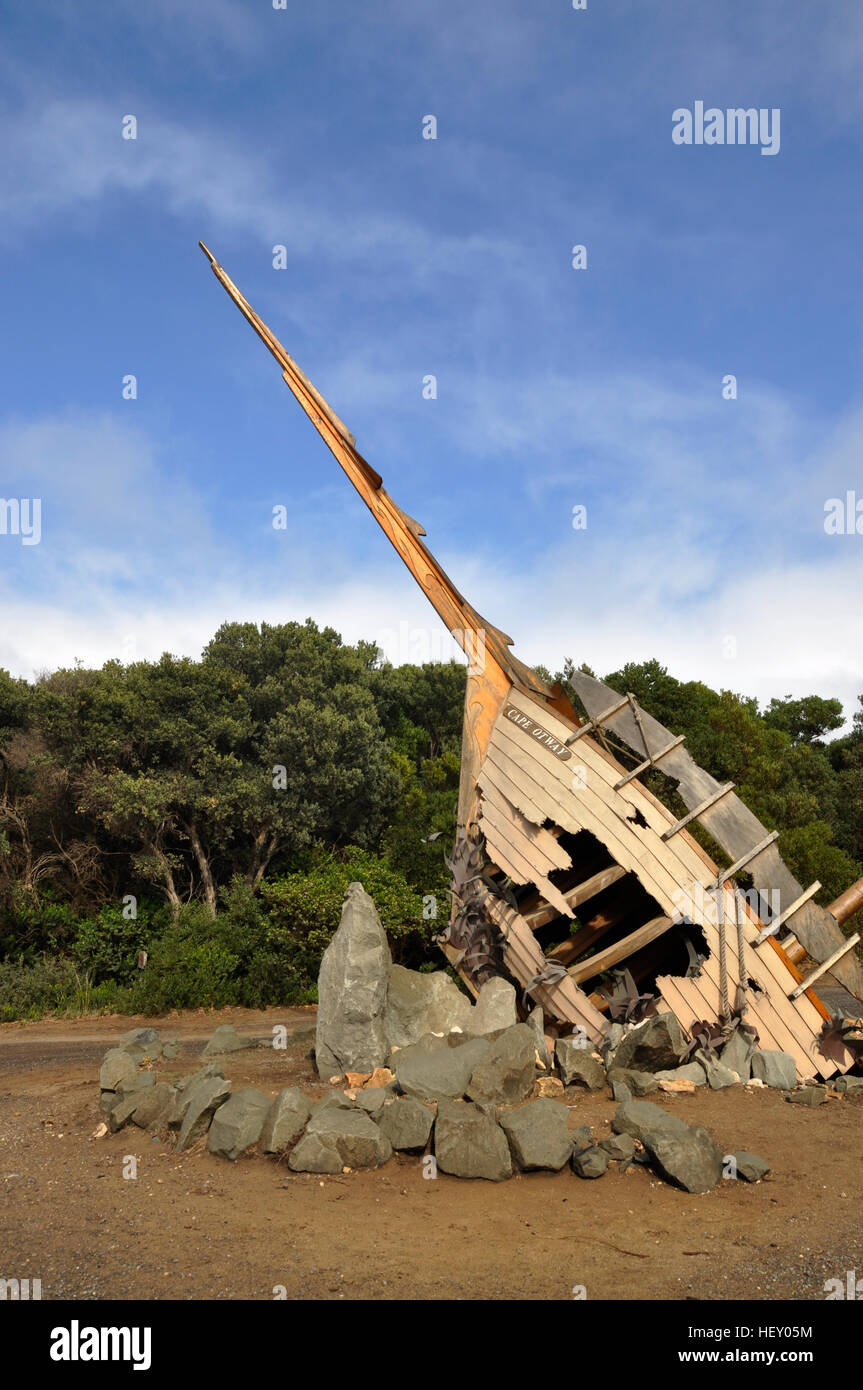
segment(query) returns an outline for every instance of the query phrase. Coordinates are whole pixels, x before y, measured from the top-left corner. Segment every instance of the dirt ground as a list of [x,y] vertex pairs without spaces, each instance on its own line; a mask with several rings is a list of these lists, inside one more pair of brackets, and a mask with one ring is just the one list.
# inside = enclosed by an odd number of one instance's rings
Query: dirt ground
[[[689,1121],[703,1123],[727,1153],[745,1148],[766,1158],[773,1171],[760,1185],[725,1180],[704,1196],[674,1190],[641,1167],[588,1182],[570,1173],[520,1175],[503,1184],[424,1176],[418,1157],[396,1156],[383,1169],[329,1177],[291,1174],[285,1163],[252,1154],[232,1164],[207,1154],[202,1144],[184,1155],[133,1126],[99,1140],[98,1069],[105,1050],[130,1027],[151,1025],[182,1044],[178,1060],[156,1064],[159,1077],[178,1077],[197,1067],[206,1038],[224,1021],[253,1036],[269,1036],[277,1023],[294,1035],[285,1051],[264,1047],[220,1059],[234,1086],[253,1084],[272,1095],[289,1083],[318,1096],[326,1091],[307,1056],[314,1009],[226,1010],[156,1019],[107,1017],[0,1026],[0,1277],[41,1278],[43,1299],[272,1299],[283,1290],[288,1299],[496,1299],[570,1300],[581,1285],[588,1299],[824,1299],[824,1281],[863,1268],[863,1231],[861,1227],[863,1099],[835,1099],[816,1109],[787,1105],[781,1093],[738,1088],[659,1100]],[[615,1106],[609,1096],[567,1092],[571,1126],[589,1123],[599,1138],[608,1134]],[[128,1155],[137,1158],[137,1179],[123,1178]]]

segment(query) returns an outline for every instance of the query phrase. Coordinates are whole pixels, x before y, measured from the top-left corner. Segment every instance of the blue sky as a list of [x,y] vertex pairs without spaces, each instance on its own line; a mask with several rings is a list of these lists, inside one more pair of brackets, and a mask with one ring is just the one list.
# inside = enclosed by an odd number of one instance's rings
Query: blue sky
[[[272,0],[16,1],[0,18],[0,243],[5,331],[0,344],[0,498],[42,498],[41,542],[0,534],[0,664],[22,676],[72,663],[198,652],[223,619],[315,620],[378,642],[394,660],[449,654],[439,622],[283,385],[275,365],[216,283],[196,243],[201,237],[347,424],[397,502],[426,526],[430,546],[481,613],[513,636],[518,656],[554,667],[567,655],[600,671],[655,655],[677,675],[758,695],[837,694],[851,711],[863,687],[863,535],[825,535],[824,502],[863,489],[861,182],[863,11],[859,5],[730,0],[709,9],[684,0],[592,0],[579,12],[566,0],[443,0],[435,5],[337,0],[273,10]],[[678,146],[671,139],[673,110],[704,105],[781,110],[781,149],[771,157],[755,146]],[[289,507],[287,530],[272,529],[273,506]],[[572,245],[587,246],[587,269],[571,268]],[[138,399],[122,400],[122,378],[136,375]],[[587,506],[587,529],[572,529],[573,505]],[[137,140],[122,139],[123,116],[137,117]],[[722,378],[737,377],[737,400],[722,399]],[[438,399],[422,399],[425,375],[437,376]],[[421,138],[426,115],[437,117],[437,140]],[[273,269],[273,246],[287,247],[287,268]]]

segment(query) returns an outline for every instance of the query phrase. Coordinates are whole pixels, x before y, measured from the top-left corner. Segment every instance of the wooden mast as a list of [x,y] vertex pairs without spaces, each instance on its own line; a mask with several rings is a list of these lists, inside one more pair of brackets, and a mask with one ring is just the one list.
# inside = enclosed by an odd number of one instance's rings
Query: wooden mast
[[476,779],[500,705],[513,684],[548,700],[553,694],[533,671],[510,653],[512,638],[486,622],[464,598],[420,538],[426,534],[422,526],[399,508],[382,486],[382,479],[357,450],[355,438],[265,325],[203,242],[198,242],[218,280],[282,368],[282,377],[467,658],[469,663],[465,708],[464,740],[459,805],[459,827],[463,830],[476,821]]

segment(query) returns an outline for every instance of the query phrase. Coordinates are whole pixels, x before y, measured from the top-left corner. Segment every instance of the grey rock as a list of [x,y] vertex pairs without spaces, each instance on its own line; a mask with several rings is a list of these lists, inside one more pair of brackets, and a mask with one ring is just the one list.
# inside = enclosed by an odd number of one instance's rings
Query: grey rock
[[176,1083],[174,1099],[168,1122],[170,1127],[177,1128],[181,1126],[197,1090],[215,1080],[224,1080],[221,1066],[215,1063],[211,1063],[189,1076],[181,1079]]
[[356,1102],[357,1107],[371,1115],[375,1115],[385,1104],[392,1093],[386,1088],[380,1087],[357,1091]]
[[311,1108],[313,1114],[329,1109],[348,1110],[357,1109],[355,1101],[341,1091],[333,1090],[314,1103]]
[[203,1050],[202,1056],[213,1056],[229,1054],[238,1051],[258,1047],[258,1040],[241,1035],[236,1030],[233,1025],[227,1024],[217,1028]]
[[[417,1056],[425,1056],[434,1052],[445,1050],[449,1044],[449,1037],[435,1034],[425,1034],[416,1041],[403,1047],[396,1045],[389,1050],[387,1065],[395,1071],[398,1064]],[[453,1034],[451,1038],[466,1038],[470,1041],[473,1035]]]
[[[536,1074],[535,1059],[535,1047],[533,1031],[526,1024],[516,1024],[503,1032],[491,1045],[487,1054],[474,1069],[466,1090],[472,1101],[487,1100],[507,1104],[516,1104],[529,1096],[533,1089]],[[456,1049],[455,1056],[467,1049]]]
[[312,1108],[306,1096],[296,1087],[283,1088],[271,1103],[260,1134],[259,1147],[262,1153],[281,1153],[299,1139],[312,1113]]
[[167,1041],[162,1046],[162,1056],[167,1060],[174,1060],[179,1056],[180,1044],[176,1041]]
[[599,1147],[613,1160],[627,1162],[633,1158],[635,1151],[635,1141],[627,1134],[615,1134],[600,1141]]
[[738,1177],[750,1183],[759,1181],[771,1171],[766,1161],[754,1154],[744,1151],[739,1151],[733,1155],[735,1162]]
[[376,1116],[379,1127],[386,1136],[395,1151],[423,1151],[427,1145],[435,1118],[433,1111],[418,1101],[410,1097],[404,1097],[382,1107]]
[[128,1123],[141,1100],[140,1094],[135,1093],[123,1098],[116,1098],[115,1103],[108,1113],[108,1127],[112,1133],[117,1132]]
[[201,1082],[193,1088],[187,1098],[185,1113],[180,1126],[176,1148],[177,1152],[185,1151],[206,1133],[216,1110],[226,1101],[230,1093],[230,1082],[218,1077],[212,1077]]
[[234,1161],[246,1150],[258,1142],[271,1102],[269,1097],[253,1087],[247,1086],[232,1094],[216,1111],[208,1133],[207,1148],[209,1152]]
[[100,1094],[100,1112],[107,1114],[117,1102],[119,1098],[116,1092],[104,1090]]
[[764,1050],[756,1050],[751,1057],[751,1077],[761,1081],[769,1087],[791,1091],[795,1087],[797,1078],[794,1058],[784,1051]]
[[707,1070],[698,1060],[673,1069],[663,1070],[656,1073],[655,1078],[656,1083],[665,1080],[690,1080],[697,1086],[707,1085]]
[[117,1084],[116,1093],[118,1097],[124,1098],[135,1093],[140,1093],[155,1086],[156,1078],[154,1072],[138,1072],[134,1076],[122,1080]]
[[831,1083],[834,1089],[841,1093],[853,1094],[854,1093],[863,1092],[863,1077],[844,1075],[839,1077]]
[[683,1135],[667,1131],[650,1135],[644,1143],[661,1175],[690,1193],[703,1193],[713,1188],[722,1176],[723,1166],[723,1154],[706,1130],[700,1126],[687,1127],[687,1133]]
[[808,1086],[787,1094],[785,1098],[788,1103],[802,1105],[811,1107],[819,1105],[826,1101],[826,1089],[819,1086]]
[[606,1084],[606,1073],[602,1062],[592,1055],[588,1047],[580,1045],[569,1036],[556,1039],[555,1054],[559,1072],[564,1085],[576,1084],[592,1091],[602,1090]]
[[463,1178],[480,1178],[492,1181],[502,1181],[512,1176],[512,1166],[508,1142],[503,1130],[493,1119],[483,1113],[473,1104],[455,1101],[442,1101],[439,1106],[435,1126],[435,1154],[438,1167],[444,1172]]
[[616,1080],[612,1082],[612,1092],[613,1098],[616,1102],[623,1103],[632,1100],[632,1093],[628,1085],[622,1082]]
[[456,1099],[464,1094],[475,1070],[491,1050],[492,1045],[484,1039],[474,1039],[460,1047],[447,1047],[424,1054],[415,1055],[402,1059],[398,1052],[393,1060],[398,1084],[404,1093],[420,1100]]
[[670,1013],[664,1013],[647,1020],[627,1033],[620,1043],[614,1055],[614,1066],[655,1073],[660,1070],[676,1068],[684,1057],[687,1045],[677,1019]]
[[751,1062],[754,1049],[754,1044],[736,1028],[733,1034],[720,1053],[720,1061],[727,1067],[738,1074],[741,1082],[749,1080],[751,1076]]
[[616,1134],[629,1134],[643,1144],[661,1175],[689,1192],[698,1193],[710,1190],[722,1175],[722,1152],[701,1126],[690,1126],[678,1117],[649,1102],[631,1101],[619,1106],[611,1124]]
[[[650,1094],[658,1090],[658,1080],[668,1076],[678,1076],[679,1072],[660,1073],[658,1077],[647,1072],[635,1071],[613,1065],[607,1073],[607,1081],[612,1084],[619,1082],[629,1089],[630,1095],[639,1097]],[[704,1077],[702,1072],[701,1079],[703,1083]]]
[[682,1136],[689,1132],[689,1126],[682,1119],[651,1102],[640,1100],[631,1100],[620,1104],[612,1120],[612,1128],[616,1134],[626,1133],[647,1146],[650,1137],[660,1134],[668,1134]]
[[544,1064],[550,1074],[553,1067],[553,1058],[550,1054],[545,1039],[545,1023],[543,1010],[541,1006],[537,1005],[529,1013],[526,1022],[534,1033],[536,1049],[540,1059]]
[[295,1171],[323,1171],[318,1168],[304,1166],[311,1160],[317,1162],[318,1148],[307,1141],[315,1139],[339,1158],[339,1165],[353,1168],[375,1168],[391,1158],[392,1147],[387,1137],[368,1115],[358,1110],[345,1111],[333,1108],[325,1108],[315,1112],[309,1120],[305,1135],[291,1152],[288,1165]]
[[169,1083],[160,1082],[140,1096],[139,1101],[132,1115],[132,1122],[140,1128],[149,1130],[166,1128],[171,1114],[175,1097],[175,1090]]
[[706,1056],[702,1051],[698,1050],[696,1057],[698,1063],[703,1067],[707,1082],[712,1090],[723,1089],[740,1083],[739,1075],[723,1062],[715,1060]]
[[585,1179],[594,1179],[602,1176],[608,1171],[609,1159],[608,1154],[598,1147],[590,1147],[573,1154],[571,1161],[572,1170],[578,1176]]
[[336,1146],[332,1144],[323,1136],[315,1134],[305,1134],[289,1155],[288,1165],[294,1171],[333,1175],[341,1173],[343,1164]]
[[516,991],[510,982],[500,977],[492,977],[480,987],[476,1002],[465,1026],[474,1036],[483,1036],[496,1031],[514,1026],[518,1021],[516,1002]]
[[383,1020],[384,1033],[389,1046],[405,1047],[416,1042],[426,1034],[440,1033],[445,1035],[455,1028],[467,1029],[472,1012],[471,1002],[450,977],[443,970],[429,973],[412,971],[395,964],[390,971]]
[[104,1057],[100,1071],[99,1083],[101,1091],[116,1091],[117,1087],[121,1081],[130,1080],[137,1075],[137,1066],[135,1061],[124,1048],[113,1048],[108,1051]]
[[318,1007],[315,1052],[317,1072],[323,1077],[348,1071],[371,1071],[384,1063],[388,1051],[384,1022],[384,1014],[392,965],[388,943],[373,901],[358,882],[348,888],[338,928],[323,955],[318,980]]
[[162,1053],[163,1049],[158,1032],[151,1028],[140,1028],[129,1030],[121,1036],[120,1045],[128,1049],[135,1049],[139,1050],[152,1059],[158,1058]]
[[617,1023],[611,1023],[607,1027],[600,1044],[600,1051],[607,1069],[615,1064],[616,1051],[620,1043],[625,1036],[627,1031],[624,1025]]
[[584,1149],[591,1147],[593,1143],[590,1126],[586,1125],[582,1125],[569,1130],[570,1137],[572,1142],[573,1152],[579,1152]]
[[557,1171],[564,1167],[572,1152],[573,1138],[567,1127],[568,1116],[566,1106],[549,1098],[539,1098],[501,1116],[500,1125],[506,1135],[514,1164],[523,1171],[543,1169]]

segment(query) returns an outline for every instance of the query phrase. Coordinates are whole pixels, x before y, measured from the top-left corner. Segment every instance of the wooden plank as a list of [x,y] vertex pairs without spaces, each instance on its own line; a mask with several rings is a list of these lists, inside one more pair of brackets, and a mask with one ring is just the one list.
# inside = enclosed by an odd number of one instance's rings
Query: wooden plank
[[721,786],[717,792],[712,793],[683,817],[678,820],[668,829],[662,833],[663,840],[668,840],[714,805],[723,797],[733,790],[735,785],[732,781]]
[[533,847],[511,822],[506,819],[492,803],[484,801],[481,808],[481,826],[494,859],[517,884],[534,883],[543,895],[556,909],[559,914],[573,916],[572,912],[560,892],[540,870],[536,854],[532,853]]
[[685,736],[681,735],[674,739],[656,754],[650,756],[620,779],[615,785],[615,790],[619,790],[647,770],[655,766],[670,752],[684,742]]
[[483,819],[488,815],[499,828],[511,828],[513,846],[524,854],[547,874],[555,870],[563,870],[573,867],[570,856],[553,835],[524,816],[493,784],[488,784],[488,793],[484,793],[481,812]]
[[568,975],[577,983],[590,978],[617,964],[666,932],[673,924],[670,918],[663,916],[652,919],[616,943],[569,968]]
[[[576,909],[626,876],[626,870],[616,863],[598,872],[574,887],[562,893],[570,908]],[[529,926],[534,931],[553,919],[556,914],[547,904],[523,914]]]
[[784,923],[800,909],[821,887],[820,881],[816,881],[773,921],[766,926],[764,931],[759,937],[755,945],[759,945],[770,936],[775,936]]
[[569,747],[581,738],[597,729],[625,705],[629,704],[629,696],[624,696],[617,702],[588,722],[579,727],[574,733],[564,740]]
[[599,914],[557,946],[545,952],[550,959],[567,965],[592,947],[627,916],[631,909],[605,914]]
[[823,962],[793,990],[789,997],[795,999],[806,990],[819,978],[829,970],[846,952],[851,950],[860,940],[860,933],[856,933],[846,940],[846,944]]

